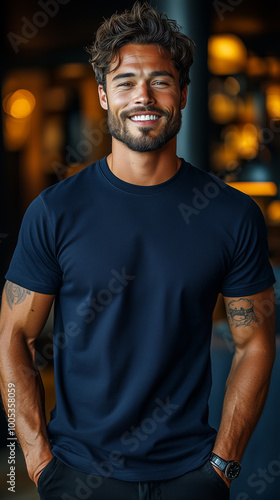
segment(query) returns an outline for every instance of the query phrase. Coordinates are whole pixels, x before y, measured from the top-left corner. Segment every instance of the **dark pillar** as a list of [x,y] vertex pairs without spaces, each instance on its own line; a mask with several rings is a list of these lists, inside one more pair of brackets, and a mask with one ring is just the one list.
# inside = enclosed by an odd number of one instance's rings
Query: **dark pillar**
[[209,170],[208,130],[208,79],[207,56],[207,48],[209,32],[209,22],[211,4],[205,0],[198,0],[195,2],[191,0],[152,0],[150,4],[160,12],[165,12],[169,18],[174,19],[182,26],[182,31],[188,36],[195,41],[196,45],[195,59],[190,74],[191,82],[188,93],[188,102],[183,114],[183,125],[178,138],[178,156],[183,157],[188,161],[201,169]]

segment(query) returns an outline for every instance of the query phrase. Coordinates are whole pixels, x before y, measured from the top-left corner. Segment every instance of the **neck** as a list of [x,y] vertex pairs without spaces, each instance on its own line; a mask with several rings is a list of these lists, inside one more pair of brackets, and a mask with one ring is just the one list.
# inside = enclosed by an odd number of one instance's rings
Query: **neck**
[[107,158],[108,166],[115,176],[122,180],[131,184],[141,185],[145,186],[159,184],[164,182],[171,178],[179,169],[181,161],[176,155],[176,141],[171,141],[165,146],[159,150],[150,152],[139,153],[131,150],[121,142],[117,141],[113,137],[112,144],[112,152]]

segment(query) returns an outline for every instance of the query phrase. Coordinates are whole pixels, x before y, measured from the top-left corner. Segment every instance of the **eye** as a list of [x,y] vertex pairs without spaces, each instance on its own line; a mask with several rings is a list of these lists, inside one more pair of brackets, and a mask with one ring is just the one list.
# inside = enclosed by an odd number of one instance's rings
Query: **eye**
[[131,87],[133,84],[130,82],[123,82],[119,84],[118,87]]
[[168,86],[168,82],[164,81],[155,81],[153,84],[157,86]]

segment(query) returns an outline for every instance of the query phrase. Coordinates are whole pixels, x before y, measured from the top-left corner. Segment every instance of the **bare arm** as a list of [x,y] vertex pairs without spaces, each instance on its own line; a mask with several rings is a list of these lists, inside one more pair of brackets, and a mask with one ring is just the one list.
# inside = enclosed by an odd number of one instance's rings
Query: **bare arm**
[[[275,302],[273,286],[257,294],[246,297],[224,298],[229,325],[235,344],[235,351],[230,372],[227,381],[221,422],[213,452],[225,459],[241,461],[242,456],[246,446],[260,417],[267,397],[272,369],[275,357],[275,325],[274,306]],[[218,473],[229,483],[217,469]]]
[[13,383],[15,387],[16,401],[16,434],[24,454],[30,478],[37,484],[38,477],[43,469],[52,458],[51,448],[47,436],[44,409],[44,391],[40,374],[36,366],[34,342],[40,333],[47,319],[54,297],[53,295],[46,295],[33,292],[7,281],[3,292],[0,322],[0,387],[4,406],[7,412],[8,384]]

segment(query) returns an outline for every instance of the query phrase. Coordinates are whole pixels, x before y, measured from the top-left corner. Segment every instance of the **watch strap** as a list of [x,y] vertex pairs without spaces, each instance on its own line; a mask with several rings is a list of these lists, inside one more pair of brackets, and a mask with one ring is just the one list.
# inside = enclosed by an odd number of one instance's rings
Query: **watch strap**
[[220,457],[217,455],[213,453],[211,453],[210,460],[210,462],[214,465],[220,470],[223,472],[224,472],[228,463],[228,461],[224,460]]

